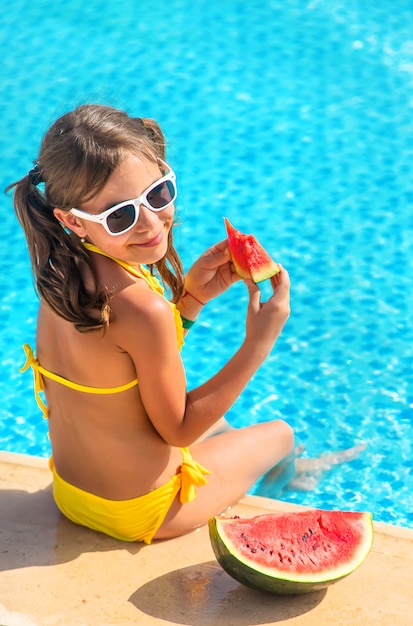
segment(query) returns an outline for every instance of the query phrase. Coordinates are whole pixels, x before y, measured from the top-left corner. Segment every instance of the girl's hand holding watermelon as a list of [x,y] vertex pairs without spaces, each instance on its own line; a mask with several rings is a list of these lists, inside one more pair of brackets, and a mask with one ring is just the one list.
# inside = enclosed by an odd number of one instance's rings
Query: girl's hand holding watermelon
[[249,293],[249,302],[246,325],[246,341],[252,344],[255,350],[259,347],[266,356],[271,350],[279,336],[290,314],[290,281],[288,273],[281,265],[278,265],[280,272],[270,278],[273,290],[273,294],[268,301],[263,303],[261,300],[261,293],[258,285],[248,278],[244,280],[247,286]]
[[218,296],[228,289],[231,285],[240,279],[236,272],[232,262],[227,239],[225,239],[212,246],[205,251],[192,266],[188,271],[185,278],[185,289],[192,297],[200,303],[205,304],[210,300]]
[[[253,234],[245,234],[233,227],[228,219],[224,218],[228,239],[229,249],[234,269],[246,284],[249,292],[249,304],[247,318],[246,343],[253,348],[258,357],[264,359],[271,350],[290,314],[290,281],[287,271],[279,264],[275,262]],[[266,303],[261,303],[261,293],[257,283],[270,278],[273,294]]]

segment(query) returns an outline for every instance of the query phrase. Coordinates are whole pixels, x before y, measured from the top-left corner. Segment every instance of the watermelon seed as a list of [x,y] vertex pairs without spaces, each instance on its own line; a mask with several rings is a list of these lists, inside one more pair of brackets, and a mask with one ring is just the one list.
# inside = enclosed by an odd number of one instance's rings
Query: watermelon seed
[[264,551],[267,549],[263,546],[262,545],[260,549],[262,550],[260,551]]
[[306,533],[304,533],[303,537],[302,535],[302,540],[303,542],[307,542],[308,538],[309,540],[309,535]]
[[256,553],[257,551],[257,549],[255,548],[251,548],[251,553]]

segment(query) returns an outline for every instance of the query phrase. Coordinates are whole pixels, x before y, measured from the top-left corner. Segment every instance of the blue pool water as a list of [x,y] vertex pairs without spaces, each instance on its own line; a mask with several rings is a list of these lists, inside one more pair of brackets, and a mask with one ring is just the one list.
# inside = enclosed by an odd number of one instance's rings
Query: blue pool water
[[[177,242],[186,267],[209,245],[224,237],[222,216],[227,215],[238,229],[254,233],[272,255],[289,269],[292,283],[292,315],[276,348],[227,417],[236,426],[277,418],[289,421],[307,458],[363,445],[367,446],[354,461],[335,465],[311,491],[286,491],[284,499],[312,506],[374,511],[375,519],[413,527],[413,387],[412,382],[413,320],[413,13],[407,0],[375,2],[371,0],[228,0],[157,0],[110,2],[67,0],[64,4],[43,0],[15,0],[3,14],[0,32],[1,188],[28,172],[45,128],[59,115],[83,102],[96,101],[125,108],[133,114],[157,118],[169,139],[169,159],[178,174],[180,226]],[[0,449],[45,456],[50,453],[46,430],[32,396],[30,374],[19,374],[23,341],[33,342],[37,306],[24,239],[13,215],[10,199],[2,196],[0,335],[2,411]],[[247,298],[245,286],[238,284],[204,310],[183,351],[191,387],[212,375],[231,355],[242,339]]]

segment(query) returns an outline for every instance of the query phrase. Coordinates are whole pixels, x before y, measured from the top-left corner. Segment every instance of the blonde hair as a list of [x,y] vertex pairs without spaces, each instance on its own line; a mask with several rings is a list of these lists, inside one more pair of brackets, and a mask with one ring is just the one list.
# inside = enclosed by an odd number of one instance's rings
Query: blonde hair
[[[111,174],[128,153],[133,153],[155,162],[159,159],[165,160],[165,138],[159,126],[154,120],[130,117],[123,111],[107,106],[90,104],[81,106],[57,119],[44,136],[35,168],[19,181],[8,186],[6,192],[14,187],[14,205],[17,217],[25,232],[38,294],[53,311],[83,332],[107,328],[109,322],[110,294],[104,290],[98,290],[97,278],[90,255],[76,236],[65,231],[54,216],[53,210],[56,206],[67,211],[96,195],[104,186]],[[173,302],[178,302],[182,294],[184,278],[182,264],[173,244],[172,229],[169,234],[167,254],[150,269],[157,270],[162,281],[170,288]],[[88,269],[94,280],[95,289],[86,288],[84,276]],[[40,182],[44,183],[44,192],[37,187]]]

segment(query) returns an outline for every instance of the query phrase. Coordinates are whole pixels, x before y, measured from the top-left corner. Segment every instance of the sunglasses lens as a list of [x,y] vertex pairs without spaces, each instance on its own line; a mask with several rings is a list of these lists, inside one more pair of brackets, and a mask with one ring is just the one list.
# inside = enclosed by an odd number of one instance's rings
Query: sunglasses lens
[[122,206],[122,207],[111,213],[107,218],[107,225],[109,229],[112,233],[119,233],[124,231],[128,229],[134,222],[136,213],[135,208],[132,204]]
[[164,181],[152,189],[147,195],[147,201],[150,206],[155,209],[161,209],[165,207],[172,202],[175,198],[176,193],[174,185],[172,181],[168,180]]

